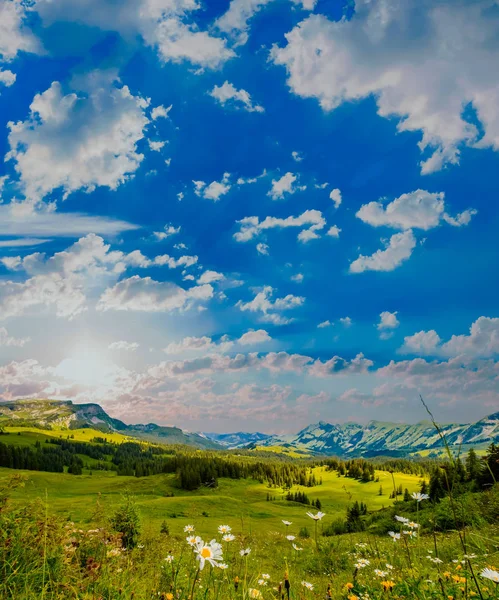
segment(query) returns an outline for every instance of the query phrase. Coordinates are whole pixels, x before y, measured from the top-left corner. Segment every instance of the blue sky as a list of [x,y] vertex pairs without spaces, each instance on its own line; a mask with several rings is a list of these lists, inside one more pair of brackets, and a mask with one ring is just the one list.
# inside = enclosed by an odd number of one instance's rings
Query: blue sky
[[499,57],[499,9],[494,1],[434,1],[238,0],[198,3],[191,0],[72,0],[70,11],[64,0],[0,1],[0,219],[0,397],[5,400],[28,397],[49,397],[99,403],[113,415],[129,422],[153,421],[192,430],[292,432],[316,420],[366,422],[372,419],[415,422],[426,417],[417,397],[422,393],[441,421],[472,421],[498,410],[499,319],[497,315],[499,92],[492,70]]

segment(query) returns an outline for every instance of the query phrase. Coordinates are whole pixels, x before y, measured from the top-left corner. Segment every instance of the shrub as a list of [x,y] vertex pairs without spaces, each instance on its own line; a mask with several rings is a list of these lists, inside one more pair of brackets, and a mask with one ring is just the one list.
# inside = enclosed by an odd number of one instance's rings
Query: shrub
[[124,500],[111,519],[111,524],[114,530],[121,534],[122,546],[127,549],[133,548],[137,545],[140,534],[140,516],[136,505],[131,496],[127,494],[124,496]]
[[299,532],[298,535],[299,537],[303,539],[307,539],[310,538],[310,533],[307,527],[302,527]]

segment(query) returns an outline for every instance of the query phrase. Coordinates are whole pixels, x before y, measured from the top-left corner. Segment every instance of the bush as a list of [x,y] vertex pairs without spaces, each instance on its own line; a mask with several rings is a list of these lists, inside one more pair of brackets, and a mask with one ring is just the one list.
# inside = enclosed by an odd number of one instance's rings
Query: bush
[[338,518],[333,521],[325,528],[322,535],[327,537],[344,534],[348,532],[347,526],[345,520],[341,519],[342,518]]
[[131,496],[125,495],[123,504],[119,507],[111,519],[111,525],[113,529],[121,534],[122,546],[127,549],[132,549],[137,545],[140,534],[140,516],[136,505]]
[[169,535],[170,533],[169,526],[167,522],[165,521],[163,521],[161,525],[160,532],[161,533],[165,535]]
[[310,533],[307,527],[302,527],[299,532],[298,535],[299,537],[303,539],[307,539],[310,538]]

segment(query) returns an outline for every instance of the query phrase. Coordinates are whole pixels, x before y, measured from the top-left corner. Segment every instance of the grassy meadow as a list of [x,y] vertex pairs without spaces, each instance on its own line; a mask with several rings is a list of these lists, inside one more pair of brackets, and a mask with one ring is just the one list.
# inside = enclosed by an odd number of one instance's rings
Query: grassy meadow
[[[255,480],[219,478],[217,487],[202,486],[193,491],[182,490],[174,473],[144,476],[118,476],[112,471],[92,470],[93,458],[82,456],[85,466],[81,475],[0,468],[0,598],[21,600],[90,599],[97,600],[162,598],[166,600],[310,600],[320,598],[355,600],[410,598],[454,600],[460,598],[499,598],[499,584],[493,581],[499,565],[499,534],[495,522],[452,531],[433,528],[430,502],[389,498],[396,484],[411,494],[420,491],[421,476],[375,470],[375,481],[363,482],[318,465],[310,471],[321,484],[311,487],[293,485],[291,492],[305,492],[311,501],[319,500],[323,516],[315,521],[307,512],[317,515],[317,508],[284,499],[288,491]],[[386,515],[392,534],[380,534],[371,529],[340,535],[321,535],[342,519],[355,502],[365,503],[369,516]],[[68,432],[12,429],[0,441],[21,447],[45,442],[46,436],[67,436]],[[88,441],[103,434],[86,430],[71,431],[74,441]],[[473,511],[479,504],[454,506],[453,510]],[[497,486],[487,493],[498,503]]]

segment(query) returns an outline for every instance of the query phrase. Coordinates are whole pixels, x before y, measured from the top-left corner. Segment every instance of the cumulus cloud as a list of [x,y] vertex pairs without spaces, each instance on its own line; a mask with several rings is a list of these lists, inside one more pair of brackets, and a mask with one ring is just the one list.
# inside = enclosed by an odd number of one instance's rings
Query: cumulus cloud
[[333,201],[335,208],[339,208],[342,202],[342,196],[341,191],[337,188],[336,188],[331,191],[329,198]]
[[152,120],[156,120],[160,118],[168,118],[170,112],[173,107],[173,105],[166,107],[162,105],[158,105],[160,106],[154,107],[151,111],[151,116]]
[[294,151],[290,154],[292,154],[292,158],[297,162],[301,162],[303,160],[303,156],[300,152],[296,151]]
[[291,280],[297,283],[302,283],[304,279],[304,275],[302,273],[298,273],[292,276],[291,275]]
[[54,82],[46,92],[36,95],[30,106],[30,114],[26,120],[8,124],[10,152],[6,156],[6,160],[12,160],[24,192],[29,199],[37,201],[56,189],[62,189],[64,197],[77,190],[91,191],[100,185],[114,190],[132,176],[139,167],[144,155],[137,152],[137,143],[144,138],[146,127],[149,121],[145,113],[147,102],[131,93],[128,87],[114,83],[114,73],[93,73],[82,82],[83,91],[66,93],[59,82]]
[[376,326],[378,330],[381,339],[389,339],[393,334],[393,330],[397,328],[401,324],[397,317],[397,311],[394,312],[384,311],[380,313],[380,321]]
[[317,377],[325,377],[339,373],[346,374],[363,374],[368,372],[368,371],[374,364],[372,360],[365,358],[362,352],[350,361],[338,356],[335,356],[326,361],[321,361],[320,359],[316,359],[310,367],[309,370],[309,375]]
[[469,334],[457,335],[452,335],[448,341],[444,342],[435,330],[421,331],[411,336],[404,337],[404,345],[400,348],[401,353],[453,357],[463,356],[480,357],[489,357],[499,354],[499,318],[493,318],[482,316],[470,325]]
[[243,346],[250,345],[255,345],[272,341],[271,337],[266,330],[261,329],[257,330],[250,330],[241,336],[236,342]]
[[135,342],[129,342],[121,340],[122,341],[117,341],[109,344],[108,349],[113,350],[121,350],[125,351],[134,352],[140,347],[139,343]]
[[15,83],[16,79],[16,74],[9,70],[4,70],[0,67],[0,84],[1,84],[7,87],[10,87]]
[[257,252],[262,255],[268,255],[269,253],[269,247],[267,244],[263,243],[258,243],[256,246]]
[[376,251],[373,255],[369,256],[360,255],[357,259],[352,262],[349,269],[351,273],[361,273],[368,270],[377,271],[391,271],[399,266],[410,257],[416,245],[416,240],[411,229],[403,232],[392,235],[390,239],[385,245],[385,249]]
[[338,238],[339,238],[339,234],[340,234],[342,230],[338,227],[335,225],[334,225],[330,227],[326,233],[326,235],[331,237]]
[[[316,98],[324,110],[332,110],[344,103],[374,96],[380,117],[397,117],[399,131],[415,131],[423,133],[419,146],[423,154],[421,169],[423,174],[432,173],[449,164],[458,164],[462,145],[499,149],[499,90],[484,65],[498,61],[499,49],[495,43],[499,30],[499,22],[490,16],[496,3],[492,0],[477,2],[456,2],[452,0],[409,0],[403,3],[373,2],[369,0],[356,0],[354,13],[351,18],[332,21],[321,15],[312,15],[286,34],[286,46],[273,48],[271,57],[275,64],[284,66],[288,74],[288,84],[294,93],[305,98]],[[475,111],[484,133],[468,118],[463,108],[471,105]]]
[[[215,24],[220,31],[227,33],[236,39],[236,43],[239,45],[245,44],[248,38],[249,27],[249,23],[253,16],[274,0],[231,0],[228,10],[222,16],[218,18]],[[317,0],[292,0],[293,4],[300,6],[305,10],[313,10]]]
[[317,325],[317,328],[325,328],[333,326],[333,322],[332,324],[329,320],[325,320]]
[[229,351],[236,344],[244,346],[253,345],[257,345],[272,341],[270,335],[263,329],[257,330],[250,330],[242,335],[240,338],[231,340],[227,335],[223,335],[217,342],[210,337],[206,336],[199,337],[189,336],[184,338],[178,342],[172,342],[163,350],[168,354],[181,354],[187,352],[224,353]]
[[345,317],[341,318],[340,317],[339,321],[343,326],[347,328],[352,326],[353,322],[353,320],[348,316]]
[[312,210],[308,210],[296,217],[291,216],[286,218],[267,217],[261,222],[257,216],[246,217],[239,221],[240,226],[240,230],[233,235],[237,242],[245,242],[249,241],[264,231],[275,228],[279,229],[293,227],[302,229],[297,238],[303,242],[320,237],[317,232],[325,228],[326,222],[320,210]]
[[261,313],[261,320],[279,325],[288,323],[292,320],[280,314],[281,312],[293,309],[302,306],[305,301],[304,297],[295,296],[290,294],[282,298],[277,298],[272,300],[274,289],[270,286],[265,286],[262,291],[257,293],[252,301],[246,302],[239,301],[236,305],[241,311],[245,311]]
[[193,181],[195,194],[200,197],[212,200],[216,202],[220,199],[220,197],[228,193],[231,189],[230,178],[230,173],[224,173],[223,177],[221,181],[214,181],[207,185],[204,181]]
[[42,51],[39,43],[30,30],[25,24],[26,15],[28,8],[27,4],[18,0],[6,0],[0,4],[0,60],[7,62],[14,60],[20,52],[26,52],[37,53]]
[[0,319],[23,314],[35,307],[46,307],[54,311],[58,317],[72,318],[87,310],[87,290],[93,287],[102,287],[116,280],[127,268],[145,268],[153,266],[166,266],[172,268],[189,266],[197,261],[197,257],[186,256],[175,259],[163,254],[151,259],[145,256],[138,250],[128,253],[113,250],[101,237],[94,234],[88,234],[63,251],[48,257],[43,253],[38,252],[21,257],[15,256],[1,257],[0,261],[8,270],[23,272],[27,276],[24,281],[0,279]]
[[264,112],[264,108],[252,101],[251,96],[247,90],[235,88],[233,84],[227,81],[226,81],[220,86],[215,85],[209,94],[223,106],[227,104],[235,106],[237,108],[241,108],[249,112]]
[[306,189],[306,186],[295,185],[299,177],[290,172],[288,172],[280,178],[276,180],[272,180],[272,184],[271,189],[267,194],[274,200],[276,200],[284,198],[285,194],[293,194],[297,191],[302,191]]
[[211,270],[207,270],[199,277],[198,282],[200,284],[208,284],[225,280],[225,276],[221,273]]
[[477,211],[473,209],[467,210],[452,218],[445,210],[445,196],[444,192],[434,193],[419,189],[414,192],[403,194],[391,202],[385,205],[380,201],[362,205],[356,215],[361,220],[375,227],[384,226],[405,230],[410,229],[421,229],[425,231],[436,227],[443,221],[457,227],[466,225],[470,222],[471,218]]
[[39,0],[36,5],[36,9],[46,24],[63,20],[81,22],[93,27],[98,27],[105,31],[117,31],[129,38],[141,36],[145,44],[155,49],[160,60],[165,63],[186,61],[204,68],[217,68],[236,54],[227,47],[225,40],[200,29],[193,22],[186,22],[200,6],[195,0],[124,0],[117,3],[112,0],[73,0],[69,6],[65,0]]
[[163,229],[163,231],[153,232],[153,236],[159,241],[162,241],[174,235],[178,234],[181,230],[181,226],[175,227],[171,224],[166,224]]
[[105,290],[97,304],[97,311],[110,311],[170,312],[177,310],[188,310],[194,303],[209,300],[213,295],[213,287],[207,284],[193,287],[187,290],[172,282],[155,280],[150,277],[141,277],[137,275],[120,281],[112,287]]

